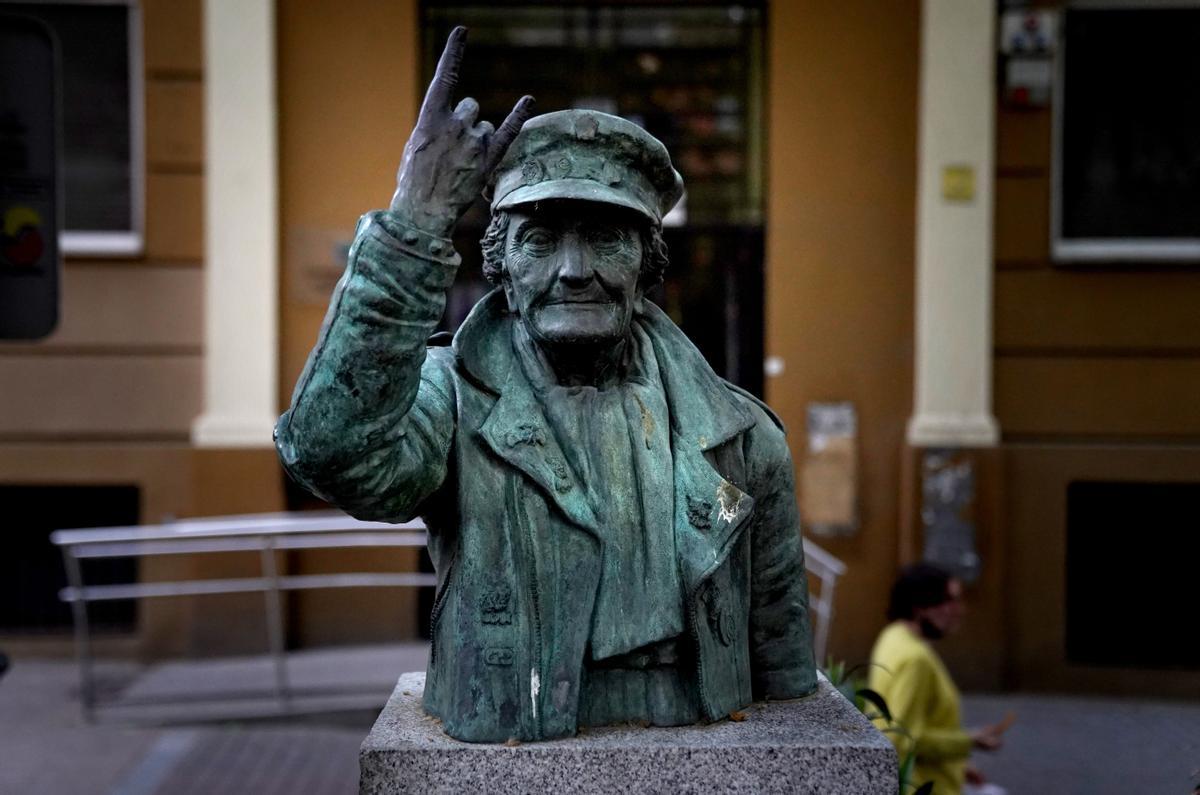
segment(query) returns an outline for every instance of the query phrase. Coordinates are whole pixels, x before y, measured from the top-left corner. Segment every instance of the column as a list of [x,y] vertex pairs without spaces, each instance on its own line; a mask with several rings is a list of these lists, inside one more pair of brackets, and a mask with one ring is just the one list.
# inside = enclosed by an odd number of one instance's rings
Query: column
[[204,412],[193,424],[192,441],[198,447],[270,447],[277,410],[278,345],[277,314],[278,220],[274,1],[270,0],[206,0],[204,11],[205,83],[205,317]]
[[906,430],[910,446],[986,447],[997,444],[1000,430],[992,414],[992,284],[995,20],[995,4],[989,0],[923,0],[919,109],[915,337],[916,341],[914,413]]

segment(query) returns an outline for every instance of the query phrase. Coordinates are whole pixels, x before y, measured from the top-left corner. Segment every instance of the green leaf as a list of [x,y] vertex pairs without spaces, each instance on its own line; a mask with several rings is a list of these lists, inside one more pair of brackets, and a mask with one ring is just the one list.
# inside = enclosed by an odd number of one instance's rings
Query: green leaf
[[885,699],[880,694],[873,690],[868,688],[859,688],[854,695],[873,705],[885,719],[889,723],[893,722],[893,718],[891,714]]
[[842,684],[846,676],[845,663],[841,661],[836,661],[831,657],[827,659],[824,672],[828,680],[836,687]]
[[915,760],[915,752],[909,752],[903,759],[899,768],[899,792],[902,793],[908,788]]
[[883,671],[890,674],[891,672],[887,667],[879,663],[871,662],[860,663],[852,667],[846,672],[846,676],[852,676],[860,671],[867,670],[869,673],[869,669],[874,668],[878,668]]

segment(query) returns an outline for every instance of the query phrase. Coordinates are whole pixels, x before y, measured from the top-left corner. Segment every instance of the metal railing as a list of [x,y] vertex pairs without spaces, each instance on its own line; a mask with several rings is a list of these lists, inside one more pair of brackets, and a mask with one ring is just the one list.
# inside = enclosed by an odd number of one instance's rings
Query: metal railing
[[[427,538],[420,520],[399,525],[359,521],[339,512],[262,514],[176,521],[158,525],[59,530],[51,534],[51,541],[61,549],[69,585],[58,596],[72,608],[76,652],[80,670],[81,703],[85,719],[92,720],[97,704],[87,604],[100,601],[248,593],[263,593],[267,638],[274,669],[274,691],[279,710],[287,711],[290,693],[284,645],[282,592],[334,588],[436,586],[435,574],[402,572],[360,572],[295,575],[280,574],[275,553],[282,551],[361,547],[424,547]],[[221,578],[92,585],[84,583],[81,562],[86,559],[239,552],[259,552],[260,575],[256,577]]]
[[834,599],[837,581],[847,570],[844,563],[808,539],[803,540],[805,560],[811,592],[814,578],[820,581],[816,594],[810,594],[809,608],[813,626],[813,634],[814,655],[818,666],[824,665],[827,651],[828,640],[834,614]]
[[[69,585],[60,591],[60,599],[71,605],[75,643],[80,673],[81,704],[85,720],[92,720],[98,707],[87,604],[100,601],[252,593],[263,593],[268,645],[273,664],[274,693],[279,709],[286,712],[291,698],[284,645],[282,591],[361,587],[421,587],[437,585],[436,574],[405,572],[362,572],[292,575],[279,573],[275,553],[282,551],[364,547],[424,547],[427,541],[424,524],[418,520],[403,524],[360,521],[339,512],[303,512],[236,516],[181,520],[155,525],[58,530],[51,535],[51,541],[61,549]],[[81,562],[87,559],[240,552],[258,552],[260,573],[257,577],[217,578],[93,585],[85,585]],[[837,579],[847,571],[844,563],[806,539],[804,545],[810,582],[819,581],[819,587],[809,600],[814,629],[814,649],[818,663],[824,659],[833,613],[833,601]]]

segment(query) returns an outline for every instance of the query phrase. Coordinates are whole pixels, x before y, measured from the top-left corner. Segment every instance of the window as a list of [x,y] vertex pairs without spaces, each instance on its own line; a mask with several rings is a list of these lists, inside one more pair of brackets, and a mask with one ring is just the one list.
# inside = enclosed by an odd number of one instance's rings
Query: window
[[140,254],[143,246],[144,169],[141,31],[140,11],[133,2],[66,2],[10,3],[0,1],[0,12],[23,15],[42,20],[53,32],[59,45],[62,122],[62,151],[60,164],[64,211],[61,245],[64,255],[127,256]]

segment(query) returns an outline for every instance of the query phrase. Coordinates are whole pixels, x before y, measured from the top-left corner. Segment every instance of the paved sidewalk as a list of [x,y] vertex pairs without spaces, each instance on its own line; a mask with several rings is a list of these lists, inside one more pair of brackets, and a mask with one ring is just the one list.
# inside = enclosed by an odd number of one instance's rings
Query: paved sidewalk
[[[0,795],[219,795],[226,793],[354,794],[357,790],[357,751],[400,672],[425,668],[426,645],[300,651],[289,656],[289,674],[297,691],[320,694],[293,700],[293,715],[278,715],[272,698],[250,697],[249,688],[269,694],[271,669],[269,657],[175,662],[144,668],[131,663],[102,662],[97,671],[106,698],[145,699],[191,694],[197,700],[162,706],[131,705],[102,710],[98,724],[83,723],[78,705],[78,672],[73,661],[18,659],[0,683]],[[977,765],[1012,795],[1126,795],[1130,793],[1190,794],[1200,779],[1200,701],[1180,704],[1148,700],[1084,698],[1024,694],[968,695],[964,699],[965,718],[971,725],[997,720],[1010,709],[1018,716],[1002,752],[977,757]],[[348,683],[361,687],[352,697],[334,691]]]
[[[288,656],[289,679],[298,695],[290,704],[290,714],[281,714],[271,694],[271,659],[266,657],[174,662],[144,668],[132,663],[101,662],[95,667],[101,697],[112,706],[101,709],[94,724],[84,723],[79,706],[78,669],[73,661],[17,658],[0,683],[0,795],[219,795],[223,793],[300,793],[315,795],[352,795],[357,792],[358,748],[402,671],[425,669],[426,644],[296,652]],[[176,699],[173,703],[133,704],[132,700]],[[354,685],[354,692],[338,692]]]
[[976,754],[974,761],[990,780],[1005,787],[1011,795],[1050,793],[1057,795],[1172,795],[1190,795],[1200,782],[1200,701],[1178,703],[1150,700],[1020,694],[985,695],[964,695],[964,720],[968,726],[997,721],[1010,709],[1017,717],[1006,736],[1005,747],[993,754]]
[[[121,777],[123,771],[137,764],[158,737],[159,732],[152,729],[97,727],[82,725],[76,698],[78,675],[73,662],[43,662],[17,658],[0,683],[0,793],[11,795],[26,793],[108,793]],[[131,665],[106,665],[97,670],[105,682],[128,680],[136,671]]]

